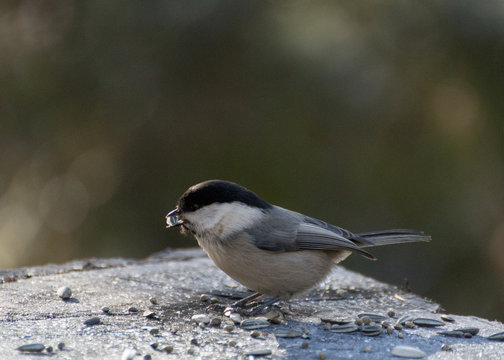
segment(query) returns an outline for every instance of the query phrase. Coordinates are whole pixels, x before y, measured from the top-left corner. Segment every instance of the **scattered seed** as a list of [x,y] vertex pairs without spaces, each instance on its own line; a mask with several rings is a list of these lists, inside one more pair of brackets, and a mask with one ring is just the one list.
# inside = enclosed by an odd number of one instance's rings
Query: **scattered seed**
[[159,347],[159,343],[155,342],[150,344],[151,348],[156,349]]
[[324,328],[326,330],[330,330],[332,326],[331,325],[330,323],[325,323]]
[[274,318],[270,320],[272,324],[281,324],[282,322],[283,321],[279,318]]
[[500,332],[489,336],[490,337],[487,337],[488,340],[499,341],[504,341],[504,332]]
[[320,318],[321,322],[333,324],[336,324],[341,325],[353,322],[352,320],[335,319],[331,318]]
[[437,333],[440,335],[450,337],[457,337],[459,338],[464,337],[464,332],[456,330],[453,330],[449,331],[442,331]]
[[210,300],[210,296],[206,294],[201,294],[200,296],[200,300],[203,302]]
[[364,316],[362,318],[361,316],[362,323],[366,325],[370,324],[372,320],[371,319],[370,317]]
[[191,321],[198,324],[201,323],[207,324],[210,322],[210,318],[205,314],[196,314],[191,317]]
[[61,299],[66,300],[70,299],[70,298],[72,294],[72,290],[68,287],[61,287],[57,289],[57,294]]
[[64,350],[65,346],[65,343],[61,342],[57,344],[57,346],[60,351],[63,350]]
[[262,318],[254,318],[252,319],[248,319],[241,321],[240,326],[244,329],[251,330],[269,327],[271,325],[270,324],[266,319]]
[[171,345],[166,345],[162,350],[167,353],[172,353],[174,349],[175,348]]
[[464,333],[464,338],[471,338],[474,336],[470,333]]
[[188,354],[190,355],[194,355],[195,354],[195,350],[193,348],[189,348],[187,351]]
[[235,347],[237,344],[238,343],[234,340],[232,340],[228,342],[228,346],[233,347]]
[[42,352],[45,348],[44,344],[36,343],[32,343],[34,344],[26,344],[19,347],[16,350],[23,352],[30,352],[37,353]]
[[371,320],[371,321],[379,323],[387,319],[388,318],[382,315],[370,313],[362,313],[364,314],[359,314],[358,317],[363,319],[363,322],[365,317],[372,319]]
[[442,326],[445,324],[442,322],[434,319],[424,318],[417,318],[413,320],[413,323],[418,326],[427,327],[433,327]]
[[46,349],[46,350],[48,353],[52,353],[53,351],[53,347],[52,346],[48,346]]
[[395,324],[394,327],[394,329],[398,330],[402,330],[403,329],[403,325],[401,324]]
[[271,310],[262,316],[271,321],[278,319],[281,321],[284,317],[283,313],[278,310]]
[[261,334],[261,332],[257,330],[253,330],[255,331],[251,332],[250,336],[253,338],[258,338]]
[[201,321],[198,325],[199,328],[204,329],[205,329],[206,325],[202,322]]
[[402,316],[399,320],[398,318],[397,324],[399,324],[403,325],[407,322],[409,321],[409,322],[413,321],[414,318],[412,316],[408,315],[406,315]]
[[220,318],[215,317],[210,320],[210,326],[212,326],[217,327],[221,325],[222,321]]
[[386,328],[387,335],[388,333],[389,335],[393,333],[394,329],[394,328],[390,326]]
[[351,323],[347,323],[349,324],[337,325],[338,324],[332,325],[329,329],[329,331],[339,333],[349,333],[357,331],[359,328],[360,327],[355,324]]
[[149,333],[154,336],[157,335],[159,335],[160,331],[158,328],[153,328],[149,330]]
[[406,321],[404,324],[405,327],[408,328],[415,328],[415,324],[411,321]]
[[367,347],[364,347],[362,351],[366,353],[370,353],[372,350],[373,349],[369,346],[365,346]]
[[454,322],[455,320],[455,319],[445,314],[443,314],[439,317],[444,321],[449,322]]
[[229,318],[234,322],[232,323],[239,324],[240,324],[242,320],[242,318],[240,314],[236,313],[231,313],[229,316]]
[[225,325],[223,329],[228,332],[232,332],[235,328],[233,325],[229,324]]
[[400,332],[399,334],[398,332],[398,337],[399,339],[403,339],[404,338],[404,334]]
[[133,313],[137,313],[139,311],[136,307],[132,306],[133,307],[128,308],[128,312]]
[[274,335],[277,337],[286,338],[295,338],[300,337],[304,335],[304,333],[302,329],[277,329],[274,331]]
[[451,351],[452,349],[452,347],[451,346],[447,344],[443,344],[441,348],[442,351]]
[[212,297],[209,299],[212,304],[215,304],[220,302],[220,300],[218,298]]
[[102,308],[101,306],[101,311],[104,313],[109,313],[110,310],[108,306],[103,306]]
[[399,346],[394,347],[392,351],[392,355],[399,357],[408,358],[424,358],[426,355],[426,353],[419,349],[414,347],[408,346],[399,345]]
[[88,318],[85,322],[84,320],[84,325],[89,326],[91,326],[96,325],[101,323],[101,321],[99,317],[93,317],[89,319]]
[[192,346],[193,345],[198,345],[198,340],[196,338],[192,338],[190,342]]
[[363,320],[360,318],[356,320],[355,319],[355,324],[359,326],[363,324]]
[[258,349],[256,350],[252,350],[246,353],[247,356],[267,356],[272,354],[272,350],[268,349]]
[[387,312],[387,316],[392,318],[393,317],[395,316],[395,312],[392,310],[391,310]]
[[147,311],[144,311],[143,316],[148,319],[155,319],[157,318],[157,314],[154,312],[149,310],[145,310]]
[[321,352],[318,354],[318,358],[321,360],[325,360],[327,356],[325,352]]
[[149,298],[150,303],[154,305],[157,305],[158,303],[157,299],[151,296]]
[[463,328],[455,329],[455,331],[460,331],[464,333],[468,333],[474,336],[475,335],[477,335],[479,331],[479,328],[467,327],[468,328]]
[[149,354],[145,354],[147,355],[144,355],[144,360],[151,360],[152,358],[153,357]]
[[301,343],[301,348],[306,349],[309,347],[309,342],[307,341],[303,341],[302,345]]
[[366,336],[377,336],[381,334],[383,330],[382,329],[381,325],[380,325],[374,324],[376,325],[362,325],[360,331],[361,329],[362,334]]

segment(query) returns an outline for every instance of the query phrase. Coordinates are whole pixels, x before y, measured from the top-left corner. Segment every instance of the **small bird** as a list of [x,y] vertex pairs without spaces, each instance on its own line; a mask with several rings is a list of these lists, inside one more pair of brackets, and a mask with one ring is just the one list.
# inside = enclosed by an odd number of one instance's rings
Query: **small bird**
[[234,304],[236,306],[243,306],[249,301],[266,294],[272,298],[261,306],[261,310],[281,299],[286,300],[311,288],[325,278],[335,264],[345,259],[352,253],[357,253],[373,260],[376,258],[363,248],[375,246],[432,240],[429,236],[420,231],[399,229],[369,232],[355,234],[349,231],[314,218],[268,203],[253,192],[235,183],[221,180],[208,180],[190,187],[180,198],[175,209],[166,216],[168,227],[182,226],[182,232],[189,231],[193,233],[200,246],[220,269],[237,281],[256,293]]

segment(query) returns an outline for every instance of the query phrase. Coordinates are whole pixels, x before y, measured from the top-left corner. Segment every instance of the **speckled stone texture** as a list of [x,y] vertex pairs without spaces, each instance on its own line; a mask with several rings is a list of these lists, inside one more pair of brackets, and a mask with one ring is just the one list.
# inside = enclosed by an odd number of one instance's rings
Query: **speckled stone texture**
[[[149,353],[153,359],[220,359],[243,358],[245,354],[255,350],[271,350],[270,359],[317,359],[321,351],[330,359],[392,359],[391,350],[399,344],[420,348],[431,359],[500,359],[504,357],[504,342],[489,341],[485,337],[504,330],[502,323],[469,316],[450,315],[456,320],[439,328],[418,328],[401,330],[404,336],[401,340],[396,331],[389,335],[384,333],[376,337],[366,337],[360,333],[342,334],[327,331],[321,319],[341,320],[354,318],[361,313],[375,313],[385,315],[392,309],[396,314],[391,323],[404,314],[440,320],[440,314],[435,313],[439,306],[431,301],[337,266],[326,281],[305,296],[279,305],[287,310],[283,322],[258,330],[262,333],[256,338],[249,336],[253,330],[244,330],[238,325],[230,332],[222,329],[232,321],[215,311],[208,312],[209,318],[222,318],[221,326],[215,327],[191,323],[191,317],[196,314],[205,314],[210,301],[202,302],[199,294],[208,294],[224,306],[249,293],[245,289],[214,266],[199,249],[168,251],[140,261],[119,259],[94,259],[0,272],[0,348],[0,359],[34,358],[16,350],[21,344],[38,343],[53,347],[53,353],[43,352],[52,359],[119,359],[128,355],[140,360]],[[441,330],[450,330],[462,327],[479,327],[479,334],[469,339],[443,337],[436,333]],[[302,329],[306,338],[281,338],[274,335],[275,329]],[[72,297],[66,301],[57,296],[57,289],[67,285],[72,291]],[[100,324],[85,326],[83,321],[99,316]],[[161,350],[168,345],[174,348],[171,356]],[[441,350],[444,343],[452,346],[450,351]],[[59,350],[56,345],[61,342],[65,343],[65,350]],[[143,314],[147,309],[155,313],[148,318]],[[107,314],[100,310],[104,306],[110,307]],[[157,350],[151,347],[152,342],[158,344]],[[138,312],[127,311],[132,307],[137,308]]]

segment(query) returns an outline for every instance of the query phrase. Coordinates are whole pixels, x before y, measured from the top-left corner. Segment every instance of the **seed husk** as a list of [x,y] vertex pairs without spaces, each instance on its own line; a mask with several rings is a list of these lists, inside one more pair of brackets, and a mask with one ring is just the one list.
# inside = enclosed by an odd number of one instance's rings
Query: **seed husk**
[[210,320],[210,326],[212,326],[217,327],[221,325],[222,320],[219,318],[215,317]]
[[443,344],[441,348],[442,351],[451,351],[452,349],[451,345],[445,344]]
[[266,319],[262,318],[254,318],[252,319],[248,319],[241,321],[240,326],[244,329],[252,330],[257,329],[269,327],[271,325]]
[[200,300],[203,302],[210,300],[211,297],[209,295],[205,294],[201,294],[200,296]]
[[45,345],[40,343],[34,343],[32,344],[26,344],[19,347],[16,350],[23,352],[28,352],[37,353],[41,352],[45,349]]
[[349,323],[347,324],[338,325],[336,324],[331,326],[329,330],[329,331],[339,333],[350,333],[359,330],[359,326],[353,323]]
[[392,318],[393,317],[395,316],[395,312],[392,310],[391,310],[387,312],[387,316]]
[[267,356],[272,354],[272,350],[268,349],[258,349],[256,350],[252,350],[246,353],[247,356]]
[[254,330],[254,331],[250,333],[250,335],[252,338],[256,338],[260,337],[261,333],[260,331],[256,330]]
[[460,337],[458,338],[464,337],[464,332],[456,330],[452,330],[448,331],[442,331],[437,333],[440,335],[450,337]]
[[402,330],[403,329],[403,325],[401,324],[395,324],[394,327],[394,329],[398,330]]
[[412,316],[408,315],[405,315],[398,319],[399,320],[395,323],[403,325],[407,322],[411,322],[414,318]]
[[387,335],[388,333],[389,335],[393,333],[394,330],[393,327],[390,326],[386,328]]
[[408,321],[404,323],[404,327],[412,329],[413,328],[415,328],[415,324],[412,321]]
[[361,313],[363,314],[358,314],[358,317],[361,318],[367,317],[371,319],[371,321],[379,323],[387,319],[387,317],[379,314],[367,313]]
[[424,358],[426,355],[426,353],[419,349],[415,347],[399,345],[399,346],[394,347],[392,351],[392,355],[399,357],[406,358]]
[[232,332],[235,328],[234,325],[228,324],[226,325],[225,325],[223,329],[228,332]]
[[304,334],[303,330],[299,329],[277,329],[274,331],[274,335],[277,337],[286,338],[295,338],[300,337]]
[[367,316],[364,316],[359,319],[361,319],[363,324],[368,325],[372,322],[371,318]]
[[404,334],[400,332],[399,334],[398,332],[398,338],[403,339],[404,338]]
[[440,317],[443,321],[450,322],[454,322],[455,320],[455,319],[445,314],[441,315]]
[[488,340],[499,341],[504,341],[504,332],[498,332],[500,333],[496,333],[487,337]]
[[107,306],[102,306],[101,309],[101,311],[105,313],[109,313],[110,312],[110,308]]
[[427,327],[433,327],[442,326],[445,324],[441,321],[435,320],[436,319],[422,318],[417,318],[413,320],[413,323],[418,326]]
[[469,327],[465,328],[454,329],[456,330],[454,331],[459,331],[464,333],[468,333],[474,336],[475,335],[477,335],[479,331],[479,328]]
[[155,319],[157,318],[157,314],[154,312],[149,310],[145,310],[147,311],[144,311],[143,316],[148,319]]

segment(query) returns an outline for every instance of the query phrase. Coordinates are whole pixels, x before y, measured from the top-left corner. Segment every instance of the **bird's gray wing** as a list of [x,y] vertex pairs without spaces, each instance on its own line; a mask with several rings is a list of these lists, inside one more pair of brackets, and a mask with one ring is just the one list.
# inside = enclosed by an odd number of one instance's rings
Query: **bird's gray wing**
[[345,250],[359,253],[373,260],[374,256],[363,250],[354,242],[339,232],[332,231],[314,224],[306,222],[302,222],[299,226],[295,243],[298,250],[327,250],[338,251]]
[[374,259],[372,255],[362,249],[352,240],[357,236],[346,230],[286,209],[276,207],[270,211],[274,212],[264,220],[261,224],[257,224],[252,228],[247,231],[255,245],[259,248],[272,251],[290,251],[313,250],[344,251],[348,251],[357,252],[369,258]]

